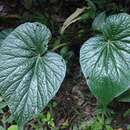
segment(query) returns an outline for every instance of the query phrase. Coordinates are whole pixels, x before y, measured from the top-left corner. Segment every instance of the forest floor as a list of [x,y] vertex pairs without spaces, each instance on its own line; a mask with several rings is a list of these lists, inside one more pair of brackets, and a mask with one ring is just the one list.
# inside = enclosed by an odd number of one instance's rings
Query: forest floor
[[[78,57],[79,59],[79,50],[82,44],[89,36],[93,34],[89,26],[92,20],[88,20],[88,23],[77,23],[70,28],[67,32],[67,38],[64,39],[69,43],[70,50],[72,50],[75,55],[71,57],[70,61],[66,78],[63,83],[59,91],[55,97],[52,101],[57,104],[51,109],[48,106],[45,111],[45,112],[49,110],[53,116],[55,125],[59,130],[82,130],[82,128],[80,129],[79,126],[89,123],[93,119],[96,114],[96,110],[97,104],[96,99],[91,93],[81,72]],[[43,8],[40,4],[40,8],[37,6],[29,10],[24,8],[18,1],[18,4],[15,0],[11,2],[7,0],[8,1],[0,0],[0,30],[17,27],[20,24],[29,21],[39,21],[43,22],[45,19],[45,23],[48,23],[52,32],[55,41],[55,39],[60,36],[57,32],[62,25],[66,18],[78,8],[83,7],[84,3],[82,0],[77,2],[70,1],[65,3],[63,2],[59,2],[57,7],[57,3],[53,2],[50,4],[43,5]],[[112,114],[112,118],[109,119],[112,120],[110,125],[116,130],[127,130],[130,123],[130,114],[126,114],[124,117],[124,113],[130,108],[130,103],[119,103],[115,102],[111,104],[108,108],[113,109],[114,113]],[[37,124],[37,120],[32,120],[26,127],[27,130],[31,130],[31,124]],[[77,32],[81,31],[85,28],[83,36],[77,39]],[[6,114],[8,114],[7,110],[4,108]],[[37,11],[38,13],[31,13]],[[9,126],[8,122],[6,126]],[[3,118],[1,114],[1,119]],[[43,17],[43,13],[45,14]],[[48,19],[49,16],[49,21]],[[87,130],[89,129],[84,129]]]

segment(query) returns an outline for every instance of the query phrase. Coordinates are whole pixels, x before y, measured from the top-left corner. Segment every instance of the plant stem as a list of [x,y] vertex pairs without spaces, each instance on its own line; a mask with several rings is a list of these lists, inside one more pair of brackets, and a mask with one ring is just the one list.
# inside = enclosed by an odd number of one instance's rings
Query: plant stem
[[60,48],[64,46],[65,46],[69,45],[66,43],[62,43],[64,44],[60,44],[53,48],[52,51],[55,51]]
[[105,117],[103,113],[102,117],[103,121],[103,125],[102,130],[106,130]]
[[3,126],[6,130],[6,124],[5,119],[6,119],[4,114],[2,121],[3,125]]
[[24,130],[24,126],[19,126],[18,129],[20,130]]

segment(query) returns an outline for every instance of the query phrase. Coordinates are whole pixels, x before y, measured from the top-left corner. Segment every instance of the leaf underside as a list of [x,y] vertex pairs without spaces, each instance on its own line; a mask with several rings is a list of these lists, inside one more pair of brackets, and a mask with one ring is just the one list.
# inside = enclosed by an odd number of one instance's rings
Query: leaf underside
[[128,14],[122,13],[121,14],[109,16],[105,21],[102,26],[100,32],[101,30],[102,34],[91,38],[83,44],[83,45],[80,51],[80,61],[81,67],[85,77],[86,77],[88,85],[93,94],[98,98],[99,102],[100,102],[105,106],[115,98],[124,92],[129,89],[130,81],[130,17]]
[[8,103],[12,114],[19,125],[23,124],[30,120],[34,116],[43,110],[43,109],[48,103],[55,95],[59,88],[65,76],[66,66],[64,61],[61,56],[55,53],[49,52],[47,50],[48,43],[51,36],[50,32],[45,25],[38,23],[25,23],[16,28],[2,43],[0,50],[0,92],[4,98]]

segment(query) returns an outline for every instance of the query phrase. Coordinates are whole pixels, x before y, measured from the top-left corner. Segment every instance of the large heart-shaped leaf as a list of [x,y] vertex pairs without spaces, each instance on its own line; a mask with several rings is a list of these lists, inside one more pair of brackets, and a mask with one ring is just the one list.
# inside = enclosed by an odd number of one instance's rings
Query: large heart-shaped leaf
[[121,14],[109,16],[103,24],[102,27],[101,32],[102,30],[102,35],[97,36],[89,39],[89,40],[85,42],[80,51],[80,61],[81,67],[85,77],[86,77],[88,85],[93,93],[99,100],[102,104],[103,105],[105,106],[116,97],[123,93],[124,92],[129,89],[130,83],[130,16],[124,13]]
[[47,104],[54,96],[58,90],[65,76],[66,66],[64,61],[61,56],[55,53],[47,52],[47,45],[49,40],[51,36],[49,29],[45,26],[39,23],[25,23],[16,28],[2,43],[0,50],[0,92],[6,101],[7,101],[12,113],[19,125],[26,123],[29,120],[35,115],[42,111]]

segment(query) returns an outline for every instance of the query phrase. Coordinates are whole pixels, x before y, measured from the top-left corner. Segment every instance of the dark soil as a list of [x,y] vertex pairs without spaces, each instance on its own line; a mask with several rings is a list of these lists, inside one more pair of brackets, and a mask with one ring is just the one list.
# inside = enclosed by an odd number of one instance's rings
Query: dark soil
[[[65,80],[56,96],[53,100],[57,102],[57,106],[54,108],[53,112],[56,125],[60,129],[61,124],[67,120],[68,120],[70,126],[65,130],[71,130],[71,126],[74,124],[83,120],[86,121],[90,120],[95,114],[96,108],[96,101],[95,97],[91,95],[91,94],[84,78],[81,72],[80,67],[78,60],[79,53],[79,49],[81,45],[86,39],[92,35],[91,24],[92,20],[88,20],[87,23],[77,23],[69,28],[66,33],[68,34],[67,36],[67,40],[68,40],[70,44],[69,46],[71,50],[73,50],[74,54],[75,54],[71,61],[74,61],[69,65],[68,70],[71,70],[67,75]],[[36,21],[31,19],[31,14],[33,14],[37,11],[43,13],[48,13],[47,18],[51,18],[50,19],[49,23],[47,20],[47,25],[48,23],[53,34],[53,37],[59,37],[59,32],[58,34],[59,29],[62,25],[66,18],[78,8],[83,7],[85,3],[84,2],[83,0],[66,0],[60,1],[56,0],[52,1],[50,0],[50,4],[46,3],[42,5],[34,5],[32,9],[30,10],[25,9],[22,3],[18,0],[11,1],[11,2],[7,0],[1,0],[0,3],[0,30],[2,30],[8,28],[13,28],[24,22],[29,21]],[[128,125],[130,124],[130,117],[123,117],[124,112],[130,108],[130,104],[128,103],[115,103],[115,102],[110,105],[110,108],[113,108],[115,113],[112,125],[115,128],[122,128],[126,130]],[[109,6],[111,8],[108,12],[112,10],[113,6],[113,3],[119,6],[122,5],[122,8],[128,7],[130,4],[129,0],[121,1],[116,0],[107,5],[107,11]],[[77,37],[78,30],[84,29],[85,27],[85,35],[86,36],[81,39]],[[9,114],[6,107],[5,114]],[[30,129],[30,125],[27,125],[27,129]],[[103,9],[99,7],[99,10],[103,10]],[[72,60],[76,57],[78,57],[74,60]],[[50,22],[53,21],[53,24]],[[0,118],[2,118],[1,114]],[[129,13],[129,8],[128,11]]]

